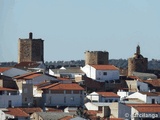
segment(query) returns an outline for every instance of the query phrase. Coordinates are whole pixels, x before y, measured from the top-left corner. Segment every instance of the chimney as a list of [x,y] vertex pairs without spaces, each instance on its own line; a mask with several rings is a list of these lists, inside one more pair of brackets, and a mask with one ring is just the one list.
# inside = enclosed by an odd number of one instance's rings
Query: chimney
[[32,35],[33,36],[31,31],[29,34],[29,39],[32,39]]

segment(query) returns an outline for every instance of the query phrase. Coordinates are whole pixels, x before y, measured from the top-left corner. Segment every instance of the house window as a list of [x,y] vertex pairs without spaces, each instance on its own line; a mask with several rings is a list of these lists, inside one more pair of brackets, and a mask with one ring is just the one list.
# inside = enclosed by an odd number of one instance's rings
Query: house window
[[65,92],[62,90],[52,90],[51,93],[58,94],[63,94]]
[[64,97],[64,103],[66,103],[66,97]]
[[8,102],[8,107],[12,107],[12,101],[10,99]]
[[107,72],[103,72],[103,75],[107,75]]
[[155,104],[155,99],[152,99],[152,104]]
[[27,93],[28,92],[27,88],[24,88],[24,93]]
[[27,99],[27,98],[25,98],[24,100],[26,103]]
[[66,90],[66,94],[71,94],[71,90]]
[[108,102],[108,100],[105,100],[105,102]]
[[114,100],[110,99],[109,98],[109,102],[112,102]]
[[80,91],[77,90],[73,91],[73,94],[79,94],[79,92]]
[[98,111],[102,111],[102,107],[100,105],[98,108]]

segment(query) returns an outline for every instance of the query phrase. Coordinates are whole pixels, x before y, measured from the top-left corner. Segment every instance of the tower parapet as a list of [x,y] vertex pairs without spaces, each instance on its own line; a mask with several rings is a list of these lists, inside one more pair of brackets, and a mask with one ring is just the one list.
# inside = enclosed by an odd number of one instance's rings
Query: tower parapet
[[107,51],[86,51],[85,54],[85,65],[89,64],[90,65],[107,65],[108,64],[109,54]]

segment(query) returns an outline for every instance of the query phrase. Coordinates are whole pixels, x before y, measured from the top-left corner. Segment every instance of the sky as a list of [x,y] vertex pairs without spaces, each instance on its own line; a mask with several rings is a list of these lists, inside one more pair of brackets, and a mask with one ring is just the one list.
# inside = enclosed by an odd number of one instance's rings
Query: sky
[[29,31],[33,33],[33,38],[40,38],[44,40],[44,61],[55,61],[62,60],[66,61],[71,60],[85,60],[84,53],[86,51],[109,51],[109,59],[127,59],[133,56],[136,51],[136,46],[140,44],[141,50],[141,54],[149,59],[160,59],[160,0],[0,0],[0,62],[18,61],[18,38],[28,38]]

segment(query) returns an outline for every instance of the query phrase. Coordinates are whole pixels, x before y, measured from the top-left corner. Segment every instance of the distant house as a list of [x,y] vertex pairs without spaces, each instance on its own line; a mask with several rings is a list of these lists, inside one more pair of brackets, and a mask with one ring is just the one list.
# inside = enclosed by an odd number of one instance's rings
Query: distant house
[[149,91],[149,87],[148,84],[142,81],[138,80],[125,80],[127,86],[125,87],[128,88],[129,93],[130,92],[138,92],[136,91],[148,92]]
[[12,106],[17,107],[22,106],[22,96],[23,95],[19,94],[18,90],[14,89],[0,87],[0,108],[3,108],[14,107]]
[[58,112],[36,112],[32,114],[31,117],[32,120],[65,120],[67,119],[62,119],[62,118],[67,117],[68,118],[68,116],[70,116],[69,118],[72,118],[70,117],[74,115],[75,114],[70,113]]
[[84,66],[83,68],[81,68],[83,72],[85,72],[87,76],[88,77],[93,79],[94,80],[102,82],[113,80],[118,80],[119,78],[119,69],[113,65],[88,65]]
[[[28,71],[19,69],[17,68],[10,68],[8,69],[4,70],[6,71],[1,72],[1,76],[2,75],[10,77],[21,76],[19,75],[30,73]],[[5,68],[0,68],[0,69],[4,69]]]
[[148,80],[144,80],[143,82],[148,84],[148,86],[151,92],[152,91],[160,92],[160,79],[150,79]]
[[119,96],[116,94],[112,92],[93,92],[88,95],[87,96],[88,99],[92,102],[116,102],[120,101],[120,96]]
[[63,78],[76,79],[74,78],[78,75],[84,75],[85,73],[79,68],[81,67],[70,67],[64,68],[66,67],[62,67],[59,69],[49,69],[49,74],[52,75]]
[[49,76],[51,75],[44,74],[40,72],[31,72],[26,74],[25,74],[15,77],[14,78],[14,79],[16,82],[18,86],[20,94],[21,92],[22,94],[22,103],[24,106],[28,106],[29,104],[33,104],[33,97],[37,95],[35,94],[38,92],[34,91],[36,89],[33,89],[33,86],[42,82],[46,80],[54,82],[56,82],[60,81],[53,76]]
[[150,119],[159,120],[160,118],[160,105],[158,104],[121,104],[120,102],[119,106],[119,110],[118,113],[119,117],[126,119],[131,119],[135,120],[140,119],[144,119],[148,120]]
[[7,115],[10,115],[14,117],[10,120],[14,119],[15,120],[30,120],[30,115],[25,112],[19,108],[7,108],[7,110],[3,112]]
[[88,103],[84,103],[86,104],[84,105],[87,110],[91,110],[102,111],[102,107],[106,106],[110,106],[111,104],[112,103],[100,102],[86,102]]
[[129,98],[135,98],[133,99],[137,98],[145,102],[146,103],[155,104],[160,103],[160,93],[158,92],[136,92],[132,94],[125,98],[131,99]]
[[153,79],[157,79],[157,76],[155,74],[149,73],[135,72],[133,72],[132,75],[135,76],[136,76],[143,80]]
[[42,62],[21,62],[17,64],[13,67],[25,70],[34,71],[44,71],[46,68],[45,64]]
[[41,88],[43,91],[42,97],[44,102],[46,106],[79,106],[83,105],[84,95],[84,88],[83,88],[77,84],[73,83],[68,84],[56,83],[55,84],[49,85]]

